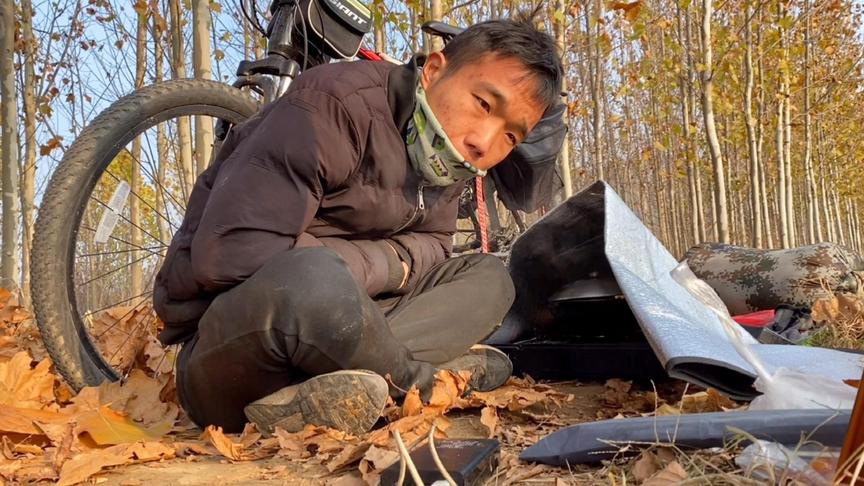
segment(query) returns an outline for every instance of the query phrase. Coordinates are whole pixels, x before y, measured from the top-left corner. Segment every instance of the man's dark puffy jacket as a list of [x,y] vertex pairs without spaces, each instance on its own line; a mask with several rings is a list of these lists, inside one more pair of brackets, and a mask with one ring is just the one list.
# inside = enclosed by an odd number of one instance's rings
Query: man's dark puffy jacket
[[[155,283],[154,306],[166,326],[159,337],[164,344],[183,342],[194,334],[198,321],[216,295],[246,280],[274,254],[299,246],[326,246],[342,256],[356,279],[371,296],[410,289],[426,271],[449,256],[456,220],[458,198],[464,183],[446,187],[423,187],[408,158],[402,135],[415,105],[416,65],[399,66],[385,62],[366,61],[321,65],[299,76],[285,95],[230,132],[210,168],[197,179],[182,225],[174,237]],[[399,289],[403,274],[400,259],[406,261],[411,269],[406,287]]]

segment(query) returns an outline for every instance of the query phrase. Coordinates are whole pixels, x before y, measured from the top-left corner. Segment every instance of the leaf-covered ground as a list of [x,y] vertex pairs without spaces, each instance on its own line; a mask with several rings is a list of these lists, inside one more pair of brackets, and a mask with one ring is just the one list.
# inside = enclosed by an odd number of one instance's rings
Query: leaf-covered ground
[[[242,434],[225,434],[218,428],[197,429],[177,405],[170,356],[149,337],[109,344],[119,352],[111,360],[131,366],[124,383],[107,383],[75,393],[58,377],[45,351],[30,312],[15,305],[8,292],[0,291],[0,484],[56,482],[65,486],[85,482],[125,485],[154,484],[336,484],[341,486],[377,483],[382,470],[399,460],[393,432],[398,430],[409,448],[422,446],[434,424],[437,438],[498,438],[502,447],[499,467],[488,484],[640,484],[652,486],[680,484],[760,484],[733,465],[735,447],[694,453],[656,444],[622,450],[618,460],[566,469],[518,462],[518,452],[559,428],[581,422],[619,417],[674,414],[729,410],[741,407],[713,390],[695,390],[675,381],[642,388],[614,378],[604,383],[538,383],[527,377],[511,379],[506,386],[492,392],[464,395],[467,376],[440,372],[430,403],[422,403],[415,389],[400,403],[391,403],[375,430],[358,438],[330,429],[310,426],[297,434],[279,430],[271,437],[265,437],[250,424]],[[136,313],[124,309],[102,319],[135,319]]]

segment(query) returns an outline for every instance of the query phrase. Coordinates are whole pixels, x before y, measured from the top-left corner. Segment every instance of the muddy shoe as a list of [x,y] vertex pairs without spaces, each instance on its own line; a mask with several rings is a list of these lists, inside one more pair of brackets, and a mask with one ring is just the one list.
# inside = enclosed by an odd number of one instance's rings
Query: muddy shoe
[[456,371],[466,370],[471,372],[469,384],[472,390],[484,392],[493,390],[504,384],[512,374],[513,370],[512,362],[506,354],[496,348],[486,345],[478,344],[471,347],[467,353],[446,363],[441,364],[438,368]]
[[298,432],[307,424],[326,426],[355,435],[368,432],[380,417],[388,397],[388,385],[384,378],[372,372],[363,370],[345,370],[316,376],[302,383],[284,388],[248,405],[244,409],[246,417],[257,426],[260,431],[270,435],[277,426],[288,432]]

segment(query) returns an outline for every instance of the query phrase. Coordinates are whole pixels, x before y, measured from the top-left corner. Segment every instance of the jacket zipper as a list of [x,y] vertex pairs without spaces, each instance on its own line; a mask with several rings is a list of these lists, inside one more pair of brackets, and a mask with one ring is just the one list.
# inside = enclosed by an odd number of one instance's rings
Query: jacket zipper
[[423,192],[424,186],[421,184],[419,184],[417,194],[417,203],[411,216],[406,223],[401,226],[393,232],[394,234],[399,232],[411,225],[415,220],[420,213],[425,210],[425,204]]

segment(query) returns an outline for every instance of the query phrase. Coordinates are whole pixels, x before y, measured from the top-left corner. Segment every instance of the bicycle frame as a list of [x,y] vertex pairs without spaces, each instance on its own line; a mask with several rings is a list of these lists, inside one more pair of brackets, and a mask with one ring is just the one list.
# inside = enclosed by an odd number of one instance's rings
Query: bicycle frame
[[[237,77],[232,85],[237,88],[248,88],[260,95],[265,104],[275,101],[285,93],[296,76],[304,69],[330,60],[326,58],[319,60],[310,60],[307,46],[300,48],[294,44],[295,17],[300,8],[297,0],[274,0],[269,8],[272,18],[263,34],[267,41],[267,57],[257,60],[241,60],[235,73]],[[219,120],[216,125],[215,134],[217,143],[223,141],[230,127],[227,122]],[[370,60],[381,60],[381,56],[360,47],[358,57]],[[301,68],[301,60],[305,66]]]
[[295,58],[298,54],[292,43],[292,38],[296,12],[298,7],[297,0],[274,0],[270,7],[273,16],[264,35],[267,40],[267,57],[256,61],[244,60],[239,63],[236,73],[237,78],[233,85],[239,88],[248,87],[260,95],[265,103],[272,102],[286,92],[291,82],[301,71],[301,66]]

